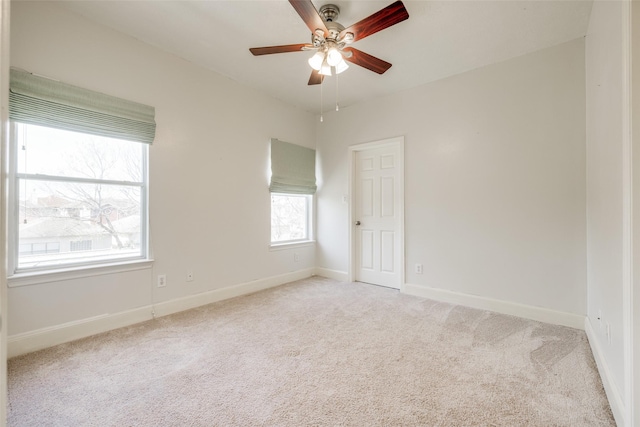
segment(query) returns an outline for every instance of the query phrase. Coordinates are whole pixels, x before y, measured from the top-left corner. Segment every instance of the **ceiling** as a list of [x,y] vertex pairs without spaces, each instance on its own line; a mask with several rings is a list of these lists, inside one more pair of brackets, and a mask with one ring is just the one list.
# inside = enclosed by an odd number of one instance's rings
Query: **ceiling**
[[[405,90],[453,75],[575,39],[586,35],[592,2],[584,0],[562,1],[537,0],[487,1],[453,1],[403,0],[410,17],[405,21],[354,43],[354,47],[392,63],[391,69],[382,76],[353,64],[338,79],[339,100],[342,107]],[[254,57],[249,51],[249,47],[257,47],[310,42],[310,31],[287,0],[225,1],[162,0],[122,1],[85,1],[62,1],[65,7],[95,21],[286,102],[313,113],[320,112],[320,86],[307,86],[311,69],[306,61],[314,52],[295,52]],[[317,10],[325,3],[337,4],[341,11],[338,21],[346,27],[391,4],[394,0],[378,1],[312,0]],[[323,84],[325,110],[335,103],[336,77],[329,77]]]

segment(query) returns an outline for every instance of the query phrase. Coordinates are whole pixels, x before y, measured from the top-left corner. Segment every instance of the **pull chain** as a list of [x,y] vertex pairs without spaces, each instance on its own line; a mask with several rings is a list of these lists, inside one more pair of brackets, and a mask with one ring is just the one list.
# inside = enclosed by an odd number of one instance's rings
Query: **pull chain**
[[336,95],[335,110],[338,111],[339,111],[339,106],[338,102],[339,96],[338,97],[339,93],[338,78],[338,74],[337,72],[335,76],[336,78]]
[[321,76],[320,91],[320,122],[323,122],[323,116],[322,112],[323,108],[323,80],[324,80],[323,76]]

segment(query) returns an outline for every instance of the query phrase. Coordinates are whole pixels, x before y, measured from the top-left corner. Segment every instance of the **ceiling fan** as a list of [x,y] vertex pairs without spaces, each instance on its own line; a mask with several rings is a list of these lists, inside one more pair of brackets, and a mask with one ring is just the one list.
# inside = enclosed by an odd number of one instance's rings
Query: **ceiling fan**
[[337,75],[349,67],[344,60],[363,67],[380,74],[386,72],[392,64],[349,46],[350,44],[403,21],[410,17],[401,0],[399,0],[362,20],[346,28],[336,21],[340,12],[338,6],[331,4],[323,5],[318,12],[310,0],[288,0],[311,31],[311,43],[251,48],[251,53],[256,56],[270,54],[316,50],[314,56],[309,59],[309,63],[313,70],[308,85],[321,84],[325,76],[330,76],[333,68]]

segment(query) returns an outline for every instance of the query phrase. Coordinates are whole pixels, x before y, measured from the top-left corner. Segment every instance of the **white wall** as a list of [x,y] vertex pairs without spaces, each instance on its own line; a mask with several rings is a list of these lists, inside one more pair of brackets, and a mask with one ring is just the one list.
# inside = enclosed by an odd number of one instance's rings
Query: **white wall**
[[[586,79],[585,83],[585,41],[579,40],[472,71],[399,94],[325,114],[324,122],[236,83],[118,33],[96,25],[52,3],[16,2],[12,4],[11,65],[73,84],[155,106],[158,126],[157,137],[150,151],[152,268],[41,283],[9,288],[9,328],[13,336],[168,301],[229,286],[316,266],[339,272],[348,271],[348,207],[340,199],[348,193],[347,146],[404,134],[406,146],[406,279],[408,283],[588,316],[615,392],[623,396],[622,290],[621,101],[621,31],[619,2],[595,2],[586,47]],[[269,197],[266,187],[268,144],[270,136],[312,147],[317,139],[319,150],[318,247],[296,248],[301,262],[294,262],[291,250],[269,252]],[[613,334],[609,345],[595,318],[600,309]],[[168,287],[160,289],[154,286],[156,274],[168,274]],[[185,283],[186,269],[195,271],[196,281]],[[413,264],[424,263],[424,275],[415,275]]]
[[[593,331],[592,344],[603,357],[601,369],[606,382],[610,383],[607,391],[615,413],[618,399],[624,400],[624,389],[623,296],[623,77],[623,2],[594,2],[586,42],[587,143],[587,270],[588,320]],[[606,335],[606,324],[610,324],[611,340],[609,344]],[[601,311],[602,323],[597,319]],[[620,415],[616,414],[619,422]]]
[[[270,229],[270,201],[267,178],[269,139],[273,137],[314,148],[315,141],[314,117],[218,75],[111,30],[97,25],[54,4],[45,2],[13,2],[11,37],[11,65],[82,87],[150,105],[156,108],[157,135],[150,151],[150,198],[151,248],[155,261],[151,269],[9,288],[10,314],[9,320],[10,334],[14,335],[111,313],[115,313],[225,287],[312,268],[315,261],[315,247],[298,248],[299,262],[294,262],[293,250],[269,251]],[[167,287],[160,289],[154,286],[156,274],[167,274]],[[187,269],[194,271],[195,282],[186,283]]]
[[[585,130],[584,41],[580,39],[554,47],[472,71],[385,98],[350,107],[325,115],[324,122],[317,124],[319,161],[322,166],[322,184],[318,198],[318,267],[345,272],[348,268],[348,206],[340,201],[348,191],[347,149],[348,145],[405,135],[405,159],[406,277],[407,283],[582,315],[586,314],[585,263]],[[424,275],[414,274],[415,263],[424,263]]]

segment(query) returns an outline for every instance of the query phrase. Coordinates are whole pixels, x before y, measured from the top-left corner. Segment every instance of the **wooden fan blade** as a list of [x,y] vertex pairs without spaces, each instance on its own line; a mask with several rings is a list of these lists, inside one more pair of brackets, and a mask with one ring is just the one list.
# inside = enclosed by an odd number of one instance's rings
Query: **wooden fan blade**
[[264,47],[254,48],[249,49],[252,54],[256,56],[261,55],[282,53],[291,52],[295,52],[302,51],[304,47],[313,47],[312,45],[306,44],[293,44],[289,45],[285,45]]
[[308,85],[314,85],[321,84],[325,76],[319,73],[319,71],[314,70],[313,69],[309,80]]
[[405,20],[409,18],[409,15],[402,1],[398,0],[392,4],[343,30],[339,36],[340,40],[347,33],[354,33],[354,42],[371,35]]
[[350,57],[344,56],[345,60],[368,69],[377,73],[382,74],[386,72],[392,65],[392,64],[354,48],[350,47],[345,47],[342,51],[351,52],[354,54]]
[[312,33],[314,33],[316,29],[320,29],[324,32],[325,37],[328,33],[325,23],[323,19],[318,12],[311,1],[312,0],[289,0],[290,3],[305,23]]

